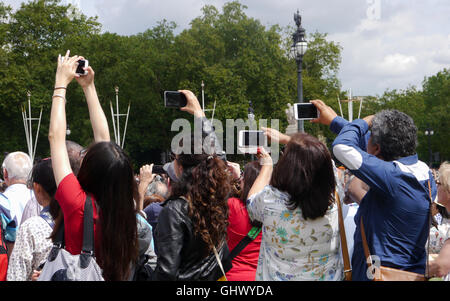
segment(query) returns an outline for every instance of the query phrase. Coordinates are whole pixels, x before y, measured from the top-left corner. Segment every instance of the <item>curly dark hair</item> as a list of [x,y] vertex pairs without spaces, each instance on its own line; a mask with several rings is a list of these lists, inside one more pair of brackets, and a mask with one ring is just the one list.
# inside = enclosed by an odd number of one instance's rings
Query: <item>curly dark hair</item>
[[228,223],[228,205],[227,200],[232,190],[231,183],[231,178],[228,172],[226,163],[221,159],[216,156],[211,156],[207,154],[181,154],[176,157],[177,162],[183,167],[183,173],[179,182],[175,183],[172,189],[173,197],[179,197],[184,196],[188,201],[189,212],[188,213],[194,225],[194,229],[208,248],[204,250],[204,257],[213,251],[214,246],[219,246],[226,239]]
[[379,144],[381,152],[380,155],[385,161],[393,161],[403,157],[411,156],[416,154],[417,141],[417,129],[412,118],[404,113],[396,110],[384,110],[375,115],[372,123],[371,132],[372,144]]

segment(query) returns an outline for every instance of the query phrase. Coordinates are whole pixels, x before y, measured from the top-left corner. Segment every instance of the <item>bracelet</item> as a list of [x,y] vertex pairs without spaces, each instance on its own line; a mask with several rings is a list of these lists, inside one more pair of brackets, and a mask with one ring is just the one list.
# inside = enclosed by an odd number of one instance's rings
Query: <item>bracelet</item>
[[66,98],[64,96],[58,95],[53,95],[52,99],[54,99],[56,97],[62,98],[66,103]]
[[54,90],[58,90],[61,89],[67,90],[67,87],[61,87],[63,86],[59,87],[55,87]]

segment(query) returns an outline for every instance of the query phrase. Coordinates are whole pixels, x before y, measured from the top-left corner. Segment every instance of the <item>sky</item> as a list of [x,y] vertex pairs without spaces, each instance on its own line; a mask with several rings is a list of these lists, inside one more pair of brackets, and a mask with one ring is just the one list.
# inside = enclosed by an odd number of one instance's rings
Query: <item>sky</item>
[[[388,89],[402,90],[414,86],[420,89],[425,78],[433,75],[445,68],[450,68],[450,0],[259,0],[241,0],[240,3],[247,6],[245,13],[250,17],[257,19],[264,25],[269,27],[276,24],[284,27],[288,25],[295,26],[294,15],[298,8],[302,17],[302,25],[308,33],[319,32],[328,34],[328,39],[337,43],[343,47],[339,76],[343,90],[351,89],[354,96],[381,95]],[[104,31],[113,32],[123,35],[132,35],[153,27],[162,20],[174,21],[178,26],[176,33],[188,28],[190,21],[201,15],[201,8],[205,5],[213,5],[220,10],[227,0],[63,0],[77,5],[85,15],[98,17]],[[14,8],[20,7],[21,0],[4,0]]]

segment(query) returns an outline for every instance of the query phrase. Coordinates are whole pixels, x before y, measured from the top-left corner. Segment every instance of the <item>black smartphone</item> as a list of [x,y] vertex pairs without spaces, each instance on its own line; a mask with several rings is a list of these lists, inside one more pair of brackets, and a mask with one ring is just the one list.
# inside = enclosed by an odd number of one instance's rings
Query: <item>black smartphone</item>
[[267,141],[266,136],[265,136],[263,131],[243,131],[239,132],[239,147],[244,147],[242,148],[251,147],[258,147],[263,146],[263,147],[267,146]]
[[297,121],[298,120],[310,120],[319,118],[319,112],[315,105],[311,103],[298,103],[294,105],[294,115]]
[[165,107],[170,108],[182,108],[186,106],[187,105],[187,101],[186,97],[183,93],[176,91],[165,91],[164,93]]
[[78,62],[79,64],[77,68],[76,73],[82,76],[86,75],[89,73],[83,69],[86,68],[89,66],[89,61],[87,60],[79,60]]
[[152,171],[153,174],[161,175],[163,174],[167,174],[167,173],[164,169],[162,165],[154,165]]

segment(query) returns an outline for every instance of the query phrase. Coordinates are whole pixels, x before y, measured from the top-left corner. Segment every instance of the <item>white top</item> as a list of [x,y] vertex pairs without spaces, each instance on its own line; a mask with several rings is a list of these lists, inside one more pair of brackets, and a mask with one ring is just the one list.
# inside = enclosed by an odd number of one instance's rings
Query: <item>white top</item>
[[7,276],[7,281],[30,281],[34,270],[38,268],[41,264],[47,260],[50,251],[53,245],[51,239],[49,239],[52,229],[46,221],[41,216],[36,216],[28,219],[21,225],[17,234],[15,243],[9,262]]
[[21,225],[22,216],[24,209],[29,201],[34,198],[34,194],[32,190],[28,189],[25,184],[15,184],[8,187],[4,193],[5,196],[9,199],[11,206],[11,210],[16,218],[17,220],[17,225]]
[[250,197],[246,204],[251,220],[257,220],[263,223],[261,247],[256,276],[256,281],[278,281],[282,280],[303,281],[312,281],[316,280],[329,281],[338,281],[343,280],[343,267],[340,256],[340,242],[337,205],[330,207],[324,217],[313,220],[304,220],[300,207],[293,212],[286,207],[286,202],[291,197],[286,193],[282,192],[271,186],[266,186],[261,192]]

